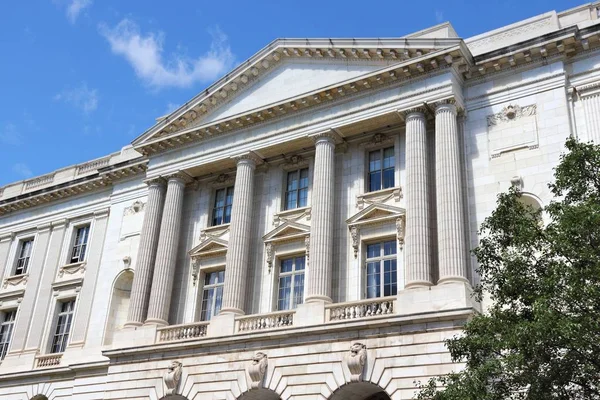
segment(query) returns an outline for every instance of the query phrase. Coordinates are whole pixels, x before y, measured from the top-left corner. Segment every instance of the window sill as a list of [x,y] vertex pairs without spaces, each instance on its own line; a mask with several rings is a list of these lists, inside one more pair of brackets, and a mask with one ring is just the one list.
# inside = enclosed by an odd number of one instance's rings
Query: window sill
[[3,284],[3,289],[7,289],[9,285],[12,286],[26,285],[27,282],[30,274],[26,273],[25,274],[15,275],[5,278]]
[[72,275],[78,273],[78,272],[82,274],[85,272],[86,268],[86,261],[81,261],[83,262],[79,262],[67,264],[59,268],[59,272],[58,274],[59,278],[62,278],[65,274]]
[[304,217],[309,221],[311,217],[311,206],[306,207],[302,207],[286,210],[281,211],[275,214],[273,221],[273,225],[277,226],[289,219],[296,220]]
[[213,237],[222,235],[225,231],[229,230],[230,224],[231,223],[227,223],[227,224],[216,225],[205,228],[201,231],[200,238],[201,241],[206,239],[209,237]]
[[370,204],[374,202],[384,202],[389,199],[393,197],[396,202],[399,202],[403,196],[401,187],[397,186],[399,187],[394,187],[371,192],[367,192],[356,196],[356,207],[362,210],[364,206]]

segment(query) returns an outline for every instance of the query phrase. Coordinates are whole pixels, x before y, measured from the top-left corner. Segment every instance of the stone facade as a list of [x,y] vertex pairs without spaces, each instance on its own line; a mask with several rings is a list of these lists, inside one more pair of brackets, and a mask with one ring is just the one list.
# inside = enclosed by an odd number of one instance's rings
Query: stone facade
[[568,135],[596,141],[600,138],[600,4],[594,3],[559,13],[551,12],[469,39],[460,39],[448,22],[399,39],[288,39],[275,41],[115,154],[0,188],[0,356],[0,397],[4,399],[332,399],[369,400],[413,398],[417,382],[462,367],[452,363],[443,341],[459,333],[464,322],[487,306],[471,299],[472,287],[478,280],[468,249],[477,244],[477,228],[494,207],[497,193],[517,184],[529,204],[543,206],[551,199],[547,186]]

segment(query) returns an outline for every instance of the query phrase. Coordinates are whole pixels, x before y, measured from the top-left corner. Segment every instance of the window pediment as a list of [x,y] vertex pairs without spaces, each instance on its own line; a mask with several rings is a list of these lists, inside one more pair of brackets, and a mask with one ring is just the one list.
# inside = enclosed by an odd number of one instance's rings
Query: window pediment
[[353,250],[355,259],[358,253],[358,249],[360,244],[360,231],[362,227],[383,224],[387,224],[394,223],[396,227],[396,234],[398,242],[401,247],[404,243],[405,229],[405,209],[387,204],[377,203],[373,203],[346,220],[349,229],[351,234]]
[[218,238],[214,237],[210,237],[199,243],[196,247],[189,251],[189,254],[192,259],[205,257],[209,257],[219,255],[227,252],[228,246],[228,241]]
[[265,235],[263,239],[265,243],[274,242],[280,242],[292,240],[305,237],[305,236],[310,234],[310,226],[303,224],[291,221],[286,221]]

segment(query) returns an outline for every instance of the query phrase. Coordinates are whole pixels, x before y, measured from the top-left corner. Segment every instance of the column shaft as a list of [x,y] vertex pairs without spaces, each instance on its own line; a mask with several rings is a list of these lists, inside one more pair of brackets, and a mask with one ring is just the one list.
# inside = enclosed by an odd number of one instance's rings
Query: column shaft
[[167,325],[171,300],[180,231],[185,185],[190,179],[185,173],[178,173],[168,177],[167,189],[158,242],[158,246],[147,315],[146,324]]
[[429,179],[428,175],[426,119],[422,111],[408,111],[406,118],[406,215],[405,260],[405,288],[432,286],[431,252],[431,225],[429,212],[430,206]]
[[241,315],[245,313],[244,306],[247,282],[247,276],[250,245],[253,208],[254,174],[257,162],[262,162],[252,153],[238,158],[230,225],[230,236],[226,260],[225,278],[221,314],[234,314]]
[[459,133],[458,133],[456,105],[448,103],[437,104],[436,111],[435,133],[436,137],[436,182],[438,253],[439,257],[439,283],[452,282],[468,282],[466,269],[465,244],[465,224],[462,194],[462,184]]
[[334,199],[335,142],[333,136],[325,134],[315,138],[316,149],[312,193],[311,216],[310,251],[310,263],[308,267],[308,277],[306,297],[306,302],[317,301],[331,302],[331,290],[333,255]]
[[165,187],[166,181],[162,178],[158,178],[147,182],[148,186],[148,195],[142,228],[135,272],[132,288],[127,322],[125,326],[141,326],[146,319],[149,301],[153,274],[160,229],[160,224],[163,211],[165,195]]

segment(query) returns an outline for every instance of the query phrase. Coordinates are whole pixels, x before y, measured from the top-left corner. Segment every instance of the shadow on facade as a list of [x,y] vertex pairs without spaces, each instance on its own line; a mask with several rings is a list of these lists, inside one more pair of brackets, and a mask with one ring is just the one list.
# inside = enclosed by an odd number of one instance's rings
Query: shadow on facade
[[351,383],[342,386],[333,393],[329,400],[391,400],[390,396],[379,386],[368,382],[360,382],[358,383]]
[[253,389],[242,394],[237,400],[281,400],[280,396],[275,392],[269,389],[262,388],[260,389]]

